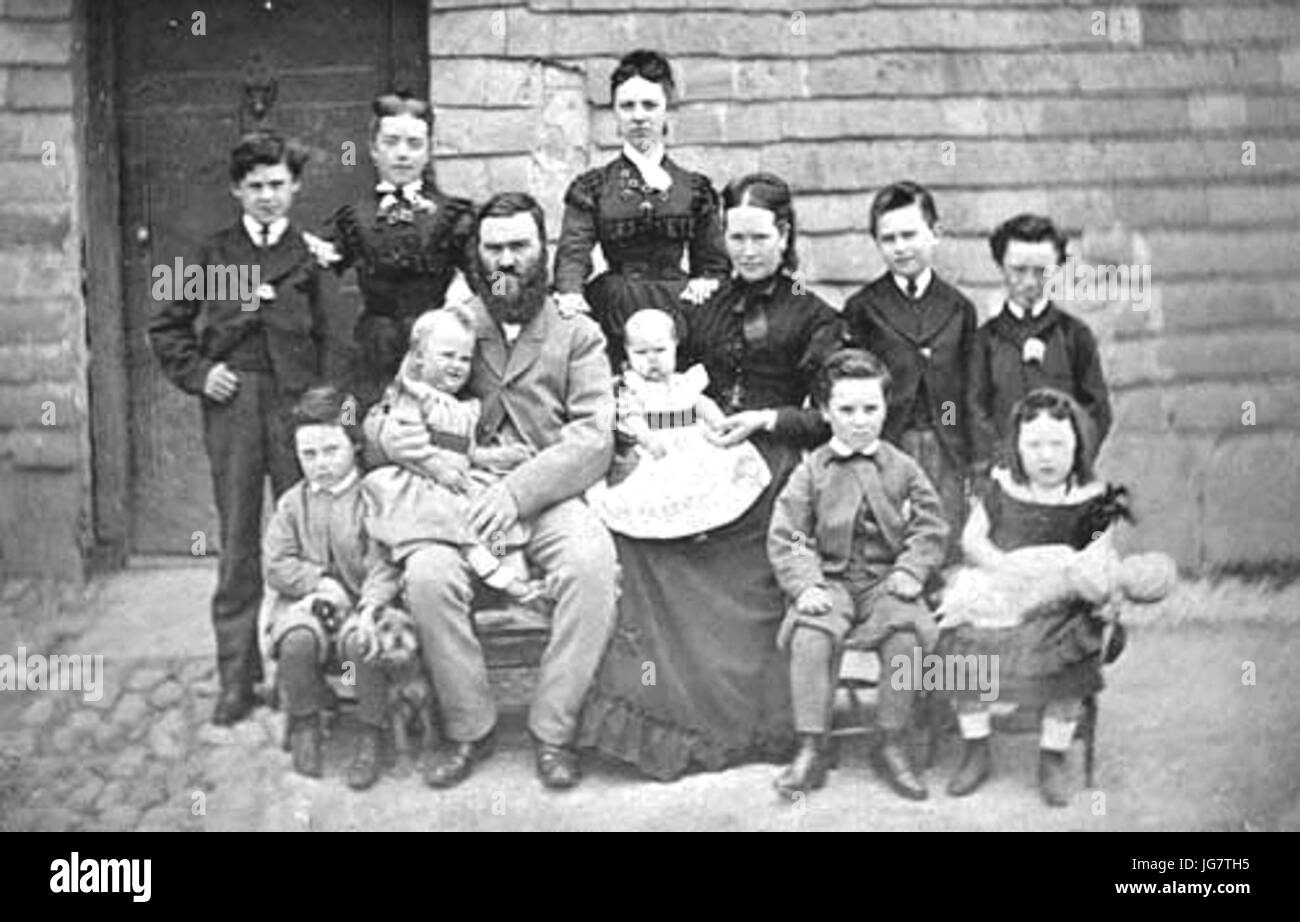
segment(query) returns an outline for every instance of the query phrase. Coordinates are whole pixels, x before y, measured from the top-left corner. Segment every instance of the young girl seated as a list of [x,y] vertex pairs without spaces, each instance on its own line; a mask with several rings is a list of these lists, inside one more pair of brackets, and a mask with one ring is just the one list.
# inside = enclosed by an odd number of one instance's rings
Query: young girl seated
[[457,399],[457,395],[468,382],[476,334],[473,315],[459,303],[421,315],[412,328],[411,345],[397,377],[384,396],[391,417],[415,419],[429,428],[434,451],[417,472],[396,466],[382,466],[367,475],[365,482],[374,504],[374,513],[367,523],[373,537],[391,549],[395,559],[403,560],[422,543],[433,541],[461,546],[467,563],[486,584],[524,603],[543,595],[543,582],[529,579],[521,549],[527,538],[522,523],[495,537],[490,548],[474,538],[467,514],[469,500],[488,484],[531,457],[531,450],[523,445],[489,447],[475,444],[475,431],[481,411],[478,399]]
[[[1086,434],[1090,429],[1077,402],[1060,391],[1044,388],[1030,392],[1013,408],[1009,430],[1011,466],[994,468],[982,496],[974,502],[961,542],[968,563],[988,575],[974,590],[958,581],[945,602],[944,630],[937,652],[952,655],[998,656],[1001,697],[1023,706],[1043,708],[1039,774],[1041,796],[1052,806],[1065,805],[1065,754],[1073,738],[1083,698],[1100,690],[1103,628],[1099,605],[1112,591],[1111,523],[1127,515],[1120,490],[1094,480]],[[992,773],[990,709],[975,693],[953,692],[965,748],[961,765],[947,788],[952,796],[968,795],[980,787]],[[999,611],[982,593],[995,590],[1006,595],[1028,589],[1030,608],[1018,601]]]
[[770,481],[771,473],[757,449],[746,441],[728,449],[711,444],[706,434],[726,416],[704,392],[709,382],[704,366],[694,365],[685,372],[675,373],[677,340],[674,318],[659,309],[643,309],[630,316],[624,328],[627,367],[617,384],[617,411],[620,440],[632,443],[634,456],[615,462],[616,471],[631,466],[631,473],[594,485],[586,497],[610,529],[633,538],[677,538],[703,532],[734,521],[754,504]]
[[309,390],[295,407],[292,422],[297,456],[305,477],[281,496],[267,527],[263,547],[267,588],[261,616],[263,637],[270,657],[278,661],[277,682],[288,724],[287,733],[295,771],[310,777],[322,776],[320,715],[333,696],[322,680],[325,666],[353,663],[361,731],[346,781],[355,789],[369,788],[379,776],[378,743],[386,718],[388,683],[365,649],[370,612],[395,600],[399,593],[400,572],[369,537],[364,527],[366,500],[356,463],[359,429],[355,424],[355,399],[330,387]]

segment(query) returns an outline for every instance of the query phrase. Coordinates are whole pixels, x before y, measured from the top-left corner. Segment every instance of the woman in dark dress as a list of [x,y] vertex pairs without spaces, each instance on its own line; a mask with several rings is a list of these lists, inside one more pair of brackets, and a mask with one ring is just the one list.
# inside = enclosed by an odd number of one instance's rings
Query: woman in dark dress
[[774,642],[785,605],[766,556],[766,534],[773,502],[805,448],[815,447],[830,435],[818,410],[804,407],[822,361],[846,340],[838,314],[791,275],[796,267],[794,215],[788,185],[772,174],[758,174],[734,182],[725,189],[726,246],[735,273],[708,302],[687,312],[682,364],[703,363],[711,380],[706,392],[730,415],[710,435],[717,444],[730,445],[750,438],[772,470],[772,484],[740,519],[713,532],[675,540],[638,540],[615,535],[622,574],[619,623],[584,709],[578,743],[634,765],[653,778],[669,780],[694,767],[713,770],[752,759],[780,760],[789,757],[793,741],[786,659]]
[[379,179],[374,190],[359,201],[342,206],[329,220],[326,235],[335,252],[326,257],[339,273],[355,265],[364,308],[356,323],[350,388],[361,404],[361,413],[378,400],[385,387],[393,380],[409,345],[410,329],[417,315],[441,306],[457,269],[464,269],[473,228],[473,205],[467,200],[444,195],[434,183],[429,154],[434,113],[427,102],[401,94],[386,94],[374,100],[370,153]]
[[[623,326],[630,315],[641,308],[658,308],[679,319],[687,302],[698,304],[707,299],[730,269],[722,242],[716,194],[707,176],[680,168],[664,151],[667,109],[675,88],[669,61],[654,51],[637,50],[624,57],[611,77],[611,96],[624,151],[610,163],[579,176],[567,189],[561,234],[556,253],[555,284],[562,311],[589,309],[606,334],[614,371],[620,371],[623,358]],[[587,283],[592,267],[592,249],[599,242],[609,269]],[[688,257],[689,272],[682,269],[683,251]]]

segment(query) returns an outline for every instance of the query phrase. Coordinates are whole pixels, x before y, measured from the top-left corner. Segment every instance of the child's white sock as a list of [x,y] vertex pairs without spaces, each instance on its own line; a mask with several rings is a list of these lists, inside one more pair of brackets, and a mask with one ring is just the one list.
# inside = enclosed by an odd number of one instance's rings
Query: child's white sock
[[1056,752],[1064,752],[1068,750],[1074,737],[1077,721],[1073,720],[1065,720],[1045,714],[1042,721],[1040,748]]
[[991,715],[987,708],[960,712],[957,714],[960,733],[963,739],[981,739],[988,738],[992,734]]

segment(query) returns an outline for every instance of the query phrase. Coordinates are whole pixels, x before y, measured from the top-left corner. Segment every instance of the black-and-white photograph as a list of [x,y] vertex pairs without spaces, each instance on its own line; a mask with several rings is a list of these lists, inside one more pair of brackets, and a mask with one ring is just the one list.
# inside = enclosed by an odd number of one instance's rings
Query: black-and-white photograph
[[[0,831],[982,831],[1211,832],[1300,831],[1300,107],[1300,3],[1282,0],[0,0],[0,579]],[[1247,868],[1138,868],[1130,871],[1249,892]],[[100,886],[74,854],[50,870],[55,893]],[[148,901],[148,874],[126,880]]]

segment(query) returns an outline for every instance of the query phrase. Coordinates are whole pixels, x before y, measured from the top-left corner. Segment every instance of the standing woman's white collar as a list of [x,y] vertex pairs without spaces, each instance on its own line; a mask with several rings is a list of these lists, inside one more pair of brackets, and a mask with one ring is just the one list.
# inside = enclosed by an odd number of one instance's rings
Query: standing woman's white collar
[[665,191],[672,185],[672,179],[668,172],[663,168],[662,163],[666,153],[662,143],[657,144],[644,155],[628,142],[623,143],[623,154],[640,171],[642,178],[646,185],[658,191]]

